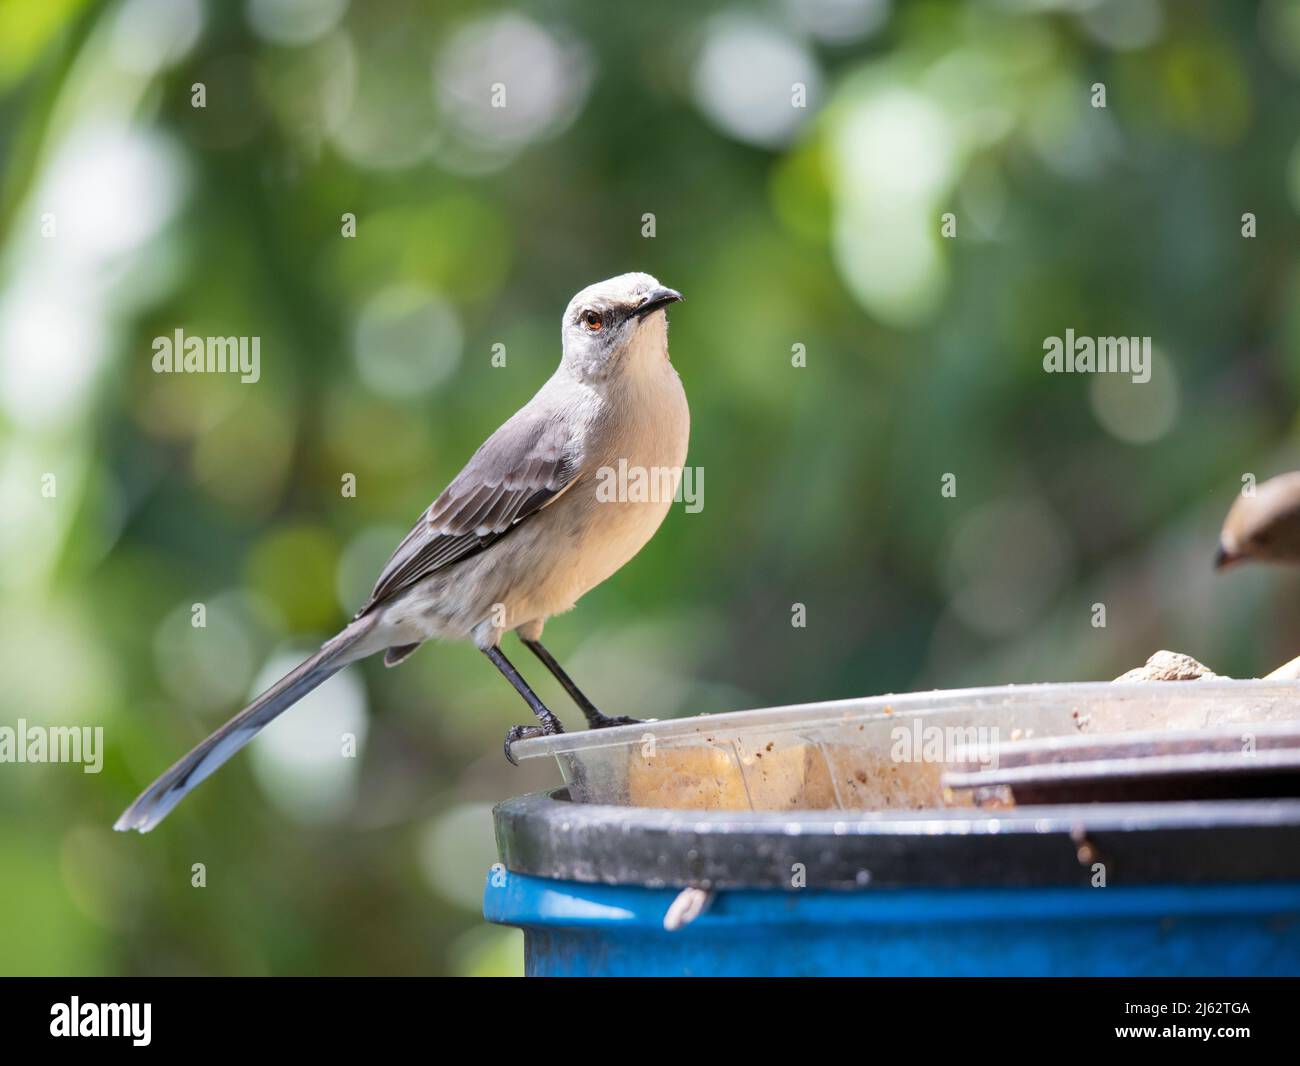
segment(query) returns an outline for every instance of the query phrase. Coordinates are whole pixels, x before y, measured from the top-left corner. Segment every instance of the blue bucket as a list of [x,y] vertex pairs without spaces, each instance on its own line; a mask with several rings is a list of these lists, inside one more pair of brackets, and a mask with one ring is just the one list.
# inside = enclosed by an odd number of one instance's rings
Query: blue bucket
[[[1287,800],[1072,805],[988,814],[967,811],[898,812],[850,815],[845,812],[688,812],[574,804],[563,791],[509,800],[495,810],[501,864],[489,873],[483,901],[487,920],[524,929],[527,974],[542,976],[1047,976],[1300,975],[1300,802]],[[695,919],[670,931],[664,920],[685,887],[708,903]]]

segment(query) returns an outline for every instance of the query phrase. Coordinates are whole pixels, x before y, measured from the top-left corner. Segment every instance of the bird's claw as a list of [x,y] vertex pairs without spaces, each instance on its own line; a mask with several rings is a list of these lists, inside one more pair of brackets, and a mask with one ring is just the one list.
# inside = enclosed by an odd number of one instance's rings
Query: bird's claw
[[608,716],[601,714],[589,719],[589,729],[602,729],[625,725],[643,724],[643,720],[638,719],[627,716]]
[[512,743],[522,739],[527,739],[544,735],[543,730],[538,726],[527,726],[517,725],[512,727],[507,731],[504,743],[504,751],[506,759],[511,765],[519,766],[511,751]]
[[557,719],[552,719],[549,729],[546,724],[540,725],[514,725],[507,731],[504,743],[504,751],[507,761],[514,766],[519,766],[513,755],[511,749],[513,743],[519,740],[535,738],[565,732]]

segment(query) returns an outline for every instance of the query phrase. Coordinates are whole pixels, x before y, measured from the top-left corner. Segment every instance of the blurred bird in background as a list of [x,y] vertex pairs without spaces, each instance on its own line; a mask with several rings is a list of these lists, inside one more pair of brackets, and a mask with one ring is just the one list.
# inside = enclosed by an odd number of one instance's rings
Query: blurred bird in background
[[1240,495],[1234,502],[1223,524],[1215,559],[1215,567],[1220,569],[1242,561],[1250,560],[1300,563],[1300,472],[1292,472],[1269,479],[1258,485],[1253,496]]
[[[1222,527],[1215,558],[1215,569],[1222,569],[1236,563],[1251,560],[1300,564],[1300,472],[1291,472],[1270,479],[1257,486],[1254,495],[1239,495],[1232,505]],[[1300,657],[1296,657],[1265,676],[1270,679],[1300,679]]]
[[629,273],[589,286],[572,298],[562,319],[562,358],[558,369],[529,402],[492,434],[399,544],[353,622],[184,757],[145,790],[115,823],[115,829],[149,831],[188,793],[283,712],[347,664],[383,650],[385,665],[395,666],[431,638],[471,639],[515,688],[537,717],[538,725],[513,727],[506,736],[505,751],[521,737],[562,732],[563,728],[500,649],[502,635],[514,630],[575,701],[592,729],[630,723],[633,719],[606,716],[584,695],[540,642],[545,620],[574,606],[578,598],[622,567],[647,543],[666,515],[674,493],[632,494],[608,491],[610,470],[668,471],[679,479],[689,438],[689,412],[681,382],[668,357],[666,306],[683,298],[645,273]]

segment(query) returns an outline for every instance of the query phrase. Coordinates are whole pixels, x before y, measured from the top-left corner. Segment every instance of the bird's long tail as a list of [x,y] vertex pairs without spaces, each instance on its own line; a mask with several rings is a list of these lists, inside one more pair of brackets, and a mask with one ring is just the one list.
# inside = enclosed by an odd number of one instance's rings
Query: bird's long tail
[[150,831],[195,787],[223,764],[273,720],[351,661],[348,651],[370,630],[373,619],[362,617],[325,643],[319,651],[299,665],[183,757],[140,794],[113,826],[118,831],[138,830],[142,833]]

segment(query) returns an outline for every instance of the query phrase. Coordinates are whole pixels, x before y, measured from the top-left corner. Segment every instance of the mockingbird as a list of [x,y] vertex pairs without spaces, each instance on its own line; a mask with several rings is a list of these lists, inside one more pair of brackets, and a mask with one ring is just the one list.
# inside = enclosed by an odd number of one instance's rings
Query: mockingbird
[[689,411],[681,383],[668,358],[666,306],[683,298],[647,274],[629,273],[587,287],[571,300],[562,319],[562,358],[556,371],[529,402],[490,436],[399,544],[354,621],[151,784],[116,822],[115,829],[149,831],[190,791],[285,710],[350,662],[383,651],[386,666],[397,665],[430,638],[471,639],[530,706],[539,724],[508,730],[505,751],[520,737],[563,732],[561,725],[499,648],[501,637],[513,629],[566,690],[594,729],[633,721],[605,715],[584,695],[539,641],[547,618],[572,608],[578,599],[629,561],[658,529],[673,499],[670,492],[650,500],[607,491],[610,469],[671,470],[680,478],[689,436]]

